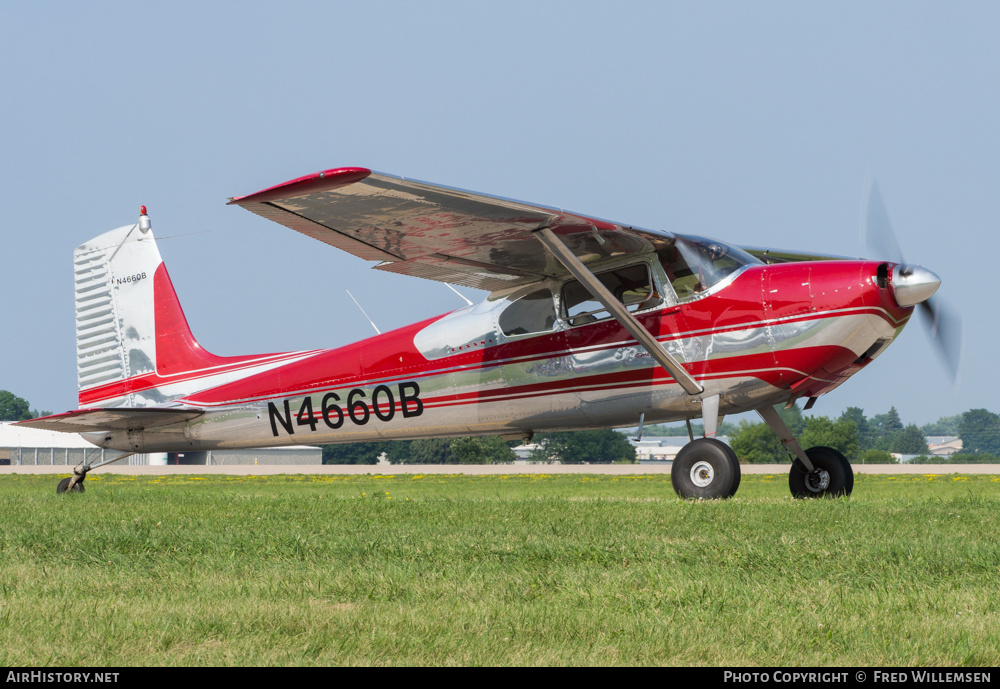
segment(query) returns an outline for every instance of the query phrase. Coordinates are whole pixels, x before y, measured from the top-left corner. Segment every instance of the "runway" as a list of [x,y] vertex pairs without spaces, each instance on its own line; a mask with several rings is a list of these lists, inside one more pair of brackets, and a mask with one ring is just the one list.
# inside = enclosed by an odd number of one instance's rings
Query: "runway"
[[[473,475],[578,474],[623,475],[670,474],[670,465],[639,464],[635,465],[608,464],[576,465],[531,465],[221,465],[144,466],[114,465],[95,470],[95,474],[144,475],[269,475],[292,474],[325,475],[410,475],[414,474]],[[1000,464],[924,465],[860,465],[853,465],[855,475],[872,474],[932,474],[936,475],[959,474],[1000,474]],[[0,467],[0,476],[9,474],[32,475],[69,475],[72,468],[64,465],[13,465]],[[788,474],[790,464],[742,464],[741,469],[743,475]]]

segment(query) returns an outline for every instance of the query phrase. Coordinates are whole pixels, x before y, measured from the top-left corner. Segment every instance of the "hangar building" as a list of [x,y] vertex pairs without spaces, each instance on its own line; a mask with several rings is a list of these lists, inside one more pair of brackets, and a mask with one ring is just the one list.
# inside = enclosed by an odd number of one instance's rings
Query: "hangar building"
[[[21,466],[44,465],[57,465],[74,466],[80,464],[86,455],[94,463],[122,454],[117,451],[97,448],[76,434],[28,428],[0,422],[0,465]],[[322,449],[314,446],[287,446],[289,447],[218,450],[203,452],[138,454],[123,460],[124,465],[322,465]]]

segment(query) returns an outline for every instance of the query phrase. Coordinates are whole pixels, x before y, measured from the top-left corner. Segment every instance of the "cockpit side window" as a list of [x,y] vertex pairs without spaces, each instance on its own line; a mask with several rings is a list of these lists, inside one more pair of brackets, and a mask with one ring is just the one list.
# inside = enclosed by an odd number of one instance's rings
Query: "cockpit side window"
[[[597,278],[631,313],[658,305],[661,301],[651,277],[648,265],[640,264],[598,274]],[[610,313],[590,293],[582,284],[575,280],[566,283],[562,292],[562,302],[565,316],[571,326],[581,325],[610,317]]]
[[521,335],[549,331],[553,329],[556,318],[552,292],[547,287],[528,294],[511,303],[499,316],[499,326],[504,335]]
[[661,264],[678,298],[682,301],[691,299],[710,289],[725,278],[745,265],[761,263],[757,259],[740,249],[718,242],[697,237],[688,237],[678,236],[672,245],[657,252]]

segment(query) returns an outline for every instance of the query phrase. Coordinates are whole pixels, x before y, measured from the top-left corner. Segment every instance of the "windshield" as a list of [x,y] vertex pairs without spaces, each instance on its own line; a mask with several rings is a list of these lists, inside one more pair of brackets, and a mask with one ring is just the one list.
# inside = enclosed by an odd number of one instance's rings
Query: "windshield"
[[745,265],[760,264],[759,260],[740,249],[717,241],[699,237],[678,235],[673,245],[658,252],[659,259],[678,298],[682,300],[690,299],[710,289],[719,282]]

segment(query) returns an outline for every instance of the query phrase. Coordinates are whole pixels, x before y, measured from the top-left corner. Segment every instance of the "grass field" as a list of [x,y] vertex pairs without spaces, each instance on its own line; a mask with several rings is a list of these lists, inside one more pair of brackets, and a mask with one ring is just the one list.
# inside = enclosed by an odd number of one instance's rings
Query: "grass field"
[[796,501],[789,498],[786,476],[744,476],[738,499],[698,504],[677,500],[664,476],[423,476],[129,477],[106,474],[87,478],[87,494],[55,496],[55,477],[0,476],[0,665],[567,665],[1000,665],[1000,547],[997,543],[1000,476],[858,476],[852,499]]

